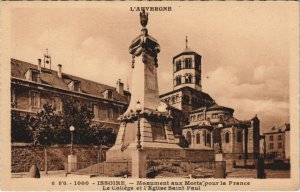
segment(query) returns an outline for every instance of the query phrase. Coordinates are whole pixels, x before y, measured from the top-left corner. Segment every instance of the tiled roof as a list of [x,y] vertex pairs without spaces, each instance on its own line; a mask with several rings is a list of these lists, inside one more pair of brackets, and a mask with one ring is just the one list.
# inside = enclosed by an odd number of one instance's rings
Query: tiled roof
[[[131,94],[130,93],[126,91],[124,91],[124,95],[119,94],[116,90],[116,88],[111,86],[105,85],[100,83],[85,79],[71,75],[63,73],[62,75],[62,79],[58,77],[57,71],[52,70],[44,68],[42,68],[41,79],[41,83],[44,84],[50,85],[54,87],[62,89],[69,90],[68,83],[69,83],[73,80],[74,81],[80,81],[80,88],[82,93],[84,93],[92,95],[98,97],[103,97],[104,99],[104,95],[102,94],[105,90],[109,89],[113,91],[113,99],[117,101],[129,103],[127,95]],[[37,65],[15,59],[11,59],[11,75],[12,77],[26,80],[25,75],[25,74],[28,70],[29,69],[37,69]]]
[[229,111],[234,112],[234,109],[228,107],[217,105],[219,104],[215,103],[210,106],[206,107],[201,107],[196,109],[190,112],[192,113],[199,112],[199,111],[203,111],[205,108],[207,112],[208,111],[221,110],[225,110]]
[[273,127],[265,132],[265,134],[272,133],[276,133],[288,131],[290,130],[290,124],[286,124],[284,125],[283,125],[279,127],[275,128],[276,127]]
[[183,52],[180,53],[173,57],[173,62],[174,64],[174,60],[179,57],[183,55],[194,55],[201,58],[201,55],[194,51],[189,48],[185,48],[183,51]]
[[161,98],[172,94],[177,92],[184,91],[192,91],[193,93],[197,93],[196,92],[200,94],[201,95],[200,97],[206,98],[206,99],[211,101],[213,100],[210,96],[210,95],[206,93],[192,88],[188,86],[183,86],[185,87],[182,87],[178,89],[173,90],[166,93],[161,94],[159,97]]
[[185,128],[196,126],[199,124],[199,121],[194,121],[190,122],[187,126],[186,124],[184,127]]
[[232,108],[221,106],[216,103],[213,104],[213,105],[207,108],[207,111],[218,110],[228,110],[233,112],[234,110]]
[[231,117],[225,120],[224,121],[225,125],[229,126],[234,125],[240,124],[243,123],[239,120],[233,117]]
[[196,126],[197,128],[202,127],[212,127],[211,123],[210,122],[206,120],[201,120],[203,121],[193,121],[188,124],[189,125],[184,126],[184,128],[194,127]]

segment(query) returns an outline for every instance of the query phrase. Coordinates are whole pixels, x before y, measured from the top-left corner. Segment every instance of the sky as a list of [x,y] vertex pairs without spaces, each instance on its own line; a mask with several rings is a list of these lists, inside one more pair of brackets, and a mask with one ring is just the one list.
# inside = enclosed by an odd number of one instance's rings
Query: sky
[[[291,26],[288,20],[292,17],[290,7],[277,3],[265,3],[259,4],[243,3],[230,4],[201,2],[188,4],[183,2],[175,4],[168,3],[168,6],[172,6],[172,11],[156,12],[150,12],[147,27],[150,35],[157,39],[161,47],[161,51],[158,56],[158,70],[159,90],[160,94],[173,90],[172,83],[172,58],[185,49],[185,36],[188,35],[188,47],[202,56],[202,91],[206,92],[220,105],[227,106],[235,109],[235,117],[241,120],[251,119],[256,113],[261,121],[261,130],[269,129],[273,126],[278,127],[289,122],[289,63],[291,38],[289,38]],[[131,11],[129,3],[113,7],[108,3],[103,6],[84,8],[74,7],[54,8],[16,8],[11,11],[11,57],[36,64],[38,58],[42,58],[47,47],[52,58],[52,68],[57,71],[57,64],[62,64],[63,72],[113,86],[119,78],[130,88],[131,56],[128,49],[131,41],[140,34],[141,26],[139,22],[139,13]],[[159,6],[158,2],[151,2],[151,6]],[[136,6],[141,4],[134,3],[130,6]]]

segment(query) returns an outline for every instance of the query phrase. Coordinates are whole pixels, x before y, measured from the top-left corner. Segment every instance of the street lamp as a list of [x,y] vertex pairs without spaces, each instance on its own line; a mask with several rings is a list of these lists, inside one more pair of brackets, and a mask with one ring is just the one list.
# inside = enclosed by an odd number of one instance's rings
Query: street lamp
[[136,146],[138,150],[142,150],[140,149],[142,148],[140,139],[141,139],[140,124],[140,114],[142,110],[142,106],[140,102],[138,101],[137,100],[136,109],[138,119],[138,123],[137,127],[138,125],[137,136],[137,146]]
[[69,129],[71,133],[71,154],[75,153],[73,151],[73,133],[75,130],[75,128],[72,124]]

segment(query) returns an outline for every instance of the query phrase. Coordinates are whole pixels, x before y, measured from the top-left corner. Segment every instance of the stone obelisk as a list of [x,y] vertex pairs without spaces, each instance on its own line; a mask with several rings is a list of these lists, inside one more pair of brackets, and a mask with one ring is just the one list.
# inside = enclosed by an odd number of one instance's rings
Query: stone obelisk
[[[140,13],[140,22],[142,26],[141,33],[132,42],[129,48],[130,53],[132,56],[132,81],[131,100],[127,111],[119,118],[121,122],[115,145],[107,152],[107,161],[132,160],[134,154],[138,151],[143,154],[143,158],[157,158],[163,154],[168,155],[168,151],[177,150],[181,148],[176,144],[171,126],[171,122],[172,118],[169,113],[166,104],[160,102],[158,90],[158,84],[157,73],[158,63],[157,56],[160,51],[160,46],[157,41],[157,40],[150,36],[146,27],[148,20],[148,14],[144,11]],[[142,164],[145,159],[138,162]],[[169,152],[173,154],[175,152]]]

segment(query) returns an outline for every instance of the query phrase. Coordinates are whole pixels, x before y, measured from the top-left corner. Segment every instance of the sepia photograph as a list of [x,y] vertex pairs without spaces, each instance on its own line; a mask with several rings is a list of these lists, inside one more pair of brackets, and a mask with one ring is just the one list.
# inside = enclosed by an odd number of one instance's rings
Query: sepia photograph
[[[1,94],[4,98],[1,107],[1,137],[2,143],[1,156],[8,159],[0,164],[6,172],[4,189],[17,190],[53,189],[60,190],[112,190],[116,191],[149,190],[173,191],[188,190],[215,190],[278,189],[295,190],[299,188],[299,63],[299,11],[297,2],[207,2],[75,2],[1,3],[4,13],[1,17],[4,21],[1,26],[3,43],[1,63],[2,83]],[[284,181],[291,186],[274,188]],[[36,184],[24,186],[29,181]]]

